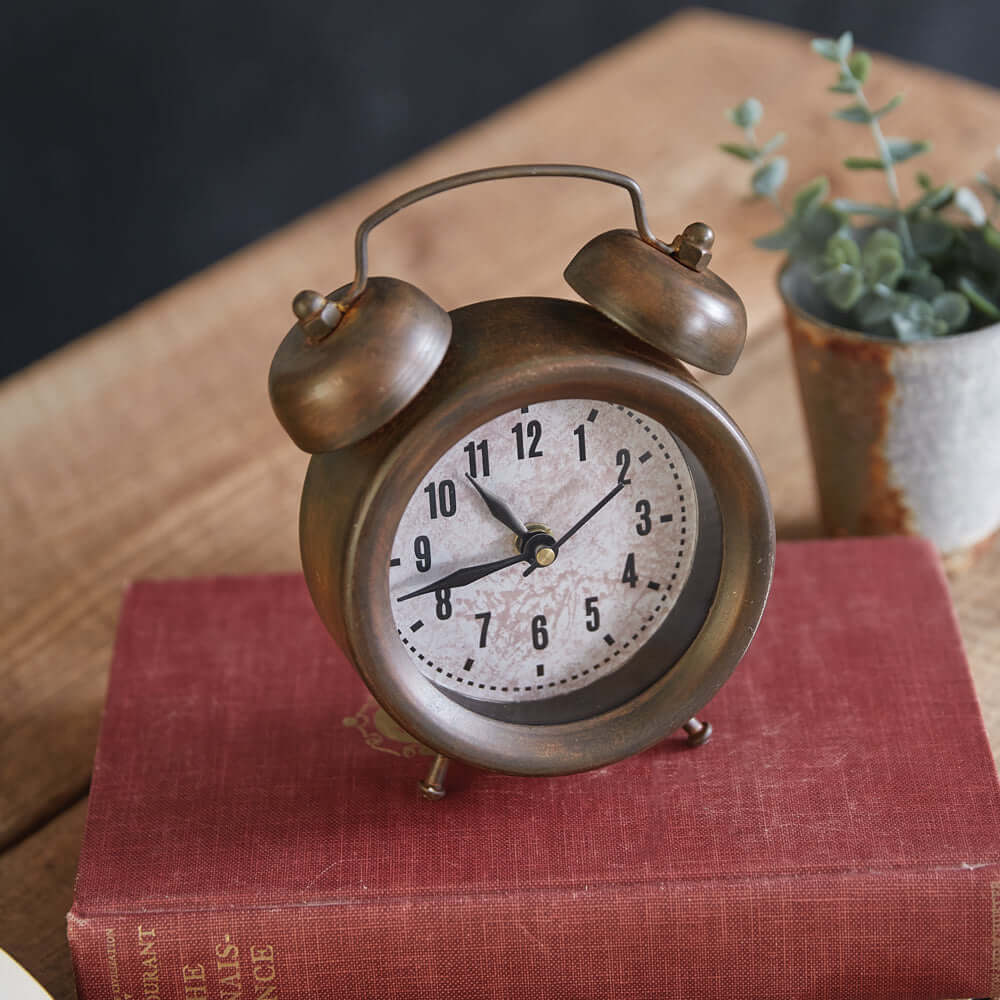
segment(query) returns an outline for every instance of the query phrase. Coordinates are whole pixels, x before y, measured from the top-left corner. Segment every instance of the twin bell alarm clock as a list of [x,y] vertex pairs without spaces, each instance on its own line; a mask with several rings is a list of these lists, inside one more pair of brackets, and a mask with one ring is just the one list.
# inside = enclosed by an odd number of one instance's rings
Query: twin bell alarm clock
[[[355,280],[328,295],[303,290],[293,301],[296,322],[278,348],[268,383],[275,414],[295,444],[311,454],[300,510],[301,557],[308,586],[319,615],[381,706],[402,728],[438,755],[421,786],[427,797],[441,798],[449,759],[516,775],[552,776],[598,768],[643,750],[683,727],[692,746],[705,742],[712,729],[695,717],[743,657],[760,619],[771,582],[775,543],[769,499],[758,462],[736,424],[683,365],[726,375],[737,364],[746,336],[746,312],[737,294],[708,268],[714,236],[709,226],[694,222],[668,245],[651,234],[639,185],[623,174],[579,165],[502,166],[449,177],[405,193],[364,220],[357,231]],[[464,185],[507,178],[555,176],[590,179],[623,187],[631,197],[636,227],[596,235],[570,262],[564,277],[584,302],[530,296],[476,302],[448,313],[416,287],[393,277],[368,277],[367,238],[374,226],[418,200]]]

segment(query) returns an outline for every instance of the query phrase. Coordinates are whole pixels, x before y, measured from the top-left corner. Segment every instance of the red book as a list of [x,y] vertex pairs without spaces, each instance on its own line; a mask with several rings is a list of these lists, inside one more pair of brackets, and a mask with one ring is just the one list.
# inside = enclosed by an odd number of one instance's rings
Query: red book
[[771,601],[749,654],[705,713],[717,735],[702,749],[688,749],[680,735],[635,758],[593,773],[550,779],[513,778],[452,766],[447,799],[428,803],[415,790],[430,758],[384,717],[321,626],[298,575],[137,583],[126,598],[112,671],[69,930],[81,1000],[245,1000],[553,998],[837,998],[938,998],[1000,994],[1000,804],[996,773],[941,572],[929,547],[915,540],[885,539],[780,544]]

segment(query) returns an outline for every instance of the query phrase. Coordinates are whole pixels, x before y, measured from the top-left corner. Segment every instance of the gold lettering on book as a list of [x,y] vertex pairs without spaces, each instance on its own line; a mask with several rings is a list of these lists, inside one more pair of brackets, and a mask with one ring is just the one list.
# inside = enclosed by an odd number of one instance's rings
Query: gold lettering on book
[[253,974],[254,1000],[279,1000],[278,985],[276,981],[275,951],[272,945],[252,946],[250,950]]
[[111,986],[113,1000],[132,1000],[131,995],[123,991],[121,987],[117,957],[117,947],[116,936],[114,928],[107,928],[105,932],[106,938],[106,955]]
[[140,944],[139,952],[142,969],[142,995],[145,1000],[159,1000],[160,994],[159,962],[156,950],[156,928],[148,928],[138,925],[138,936]]
[[991,986],[990,997],[1000,997],[1000,882],[990,882],[991,894],[992,931],[991,940]]
[[193,965],[186,965],[182,967],[182,976],[184,992],[184,1000],[208,1000],[207,987],[207,976],[205,966],[201,963]]
[[238,1000],[242,995],[242,985],[239,947],[233,942],[231,934],[226,933],[223,942],[216,945],[215,950],[217,971],[219,975],[220,1000]]

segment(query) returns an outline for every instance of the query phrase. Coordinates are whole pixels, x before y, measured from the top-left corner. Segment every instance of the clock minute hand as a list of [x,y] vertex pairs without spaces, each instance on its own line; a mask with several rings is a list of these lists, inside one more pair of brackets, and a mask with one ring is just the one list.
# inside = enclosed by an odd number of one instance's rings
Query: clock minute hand
[[524,525],[516,516],[506,502],[480,484],[466,472],[466,478],[479,494],[484,501],[492,516],[497,520],[516,534],[520,543],[528,533]]
[[454,589],[471,584],[488,575],[527,559],[525,555],[518,554],[504,559],[474,566],[461,568],[430,584],[397,598],[397,601],[402,601],[443,589]]

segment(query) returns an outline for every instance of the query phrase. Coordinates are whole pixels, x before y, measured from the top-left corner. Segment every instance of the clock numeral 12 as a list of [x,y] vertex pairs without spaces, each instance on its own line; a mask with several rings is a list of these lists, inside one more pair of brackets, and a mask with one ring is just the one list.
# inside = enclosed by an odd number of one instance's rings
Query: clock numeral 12
[[[529,420],[526,427],[520,422],[513,427],[511,432],[515,435],[517,456],[518,459],[541,457],[543,453],[540,447],[540,440],[543,428],[538,420]],[[526,437],[528,445],[525,449]]]
[[469,471],[470,477],[477,478],[479,466],[481,465],[483,478],[490,476],[490,469],[488,445],[488,441],[484,439],[478,443],[471,441],[464,446],[463,451],[468,455]]

